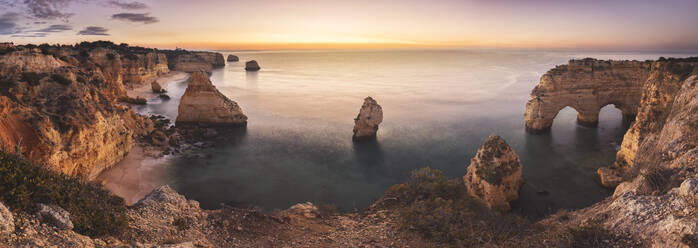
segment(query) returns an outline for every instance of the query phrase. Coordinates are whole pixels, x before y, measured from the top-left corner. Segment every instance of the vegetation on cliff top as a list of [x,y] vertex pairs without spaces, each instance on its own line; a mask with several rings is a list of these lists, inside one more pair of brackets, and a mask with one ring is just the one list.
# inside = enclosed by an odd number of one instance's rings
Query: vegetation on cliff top
[[33,213],[37,203],[55,204],[67,210],[71,215],[71,219],[75,226],[74,230],[79,233],[90,236],[119,235],[127,226],[126,207],[122,199],[95,185],[81,182],[68,176],[52,173],[47,170],[31,164],[19,156],[0,149],[0,200],[15,211],[24,211],[28,213]]

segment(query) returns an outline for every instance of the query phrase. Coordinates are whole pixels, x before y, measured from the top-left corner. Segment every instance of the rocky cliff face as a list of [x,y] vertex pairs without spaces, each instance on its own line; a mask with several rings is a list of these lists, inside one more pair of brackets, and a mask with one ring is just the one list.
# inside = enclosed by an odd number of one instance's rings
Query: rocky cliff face
[[193,72],[202,71],[211,72],[215,68],[221,67],[225,66],[225,61],[223,55],[219,53],[207,52],[190,52],[183,50],[177,50],[175,51],[166,51],[168,62],[169,60],[169,68],[173,70],[188,72]]
[[353,140],[358,141],[362,140],[375,139],[376,137],[379,126],[383,119],[383,114],[381,106],[371,97],[366,97],[357,117],[354,119],[355,123],[353,130]]
[[165,54],[151,49],[130,47],[103,42],[83,43],[76,46],[41,46],[37,48],[19,46],[0,55],[0,143],[6,149],[16,148],[34,163],[68,175],[91,179],[103,170],[115,164],[122,159],[135,143],[134,137],[149,134],[148,120],[117,104],[116,99],[125,96],[125,88],[146,83],[169,71]]
[[523,182],[521,178],[522,174],[522,166],[517,155],[502,138],[496,135],[491,135],[485,142],[476,153],[467,169],[467,173],[463,179],[470,195],[482,201],[491,209],[502,211],[506,211],[510,210],[509,202],[518,199],[519,194],[519,190]]
[[547,130],[551,127],[555,117],[560,110],[568,106],[573,107],[578,113],[578,123],[591,126],[598,124],[598,116],[600,109],[609,104],[613,104],[622,111],[625,118],[633,119],[637,112],[643,90],[643,85],[649,75],[651,67],[651,62],[626,61],[606,61],[591,59],[572,60],[566,65],[560,65],[543,75],[540,82],[533,90],[531,94],[531,100],[526,104],[525,119],[526,130],[530,132],[542,132]]
[[185,92],[181,99],[176,120],[176,125],[186,125],[193,124],[197,125],[224,126],[245,126],[247,122],[247,118],[242,112],[242,110],[238,104],[228,98],[217,90],[210,81],[206,72],[199,71],[192,74]]
[[[693,247],[698,244],[698,208],[694,185],[698,176],[698,107],[698,57],[685,59],[662,59],[650,63],[646,78],[642,85],[642,91],[635,121],[625,135],[615,163],[611,166],[598,171],[605,186],[612,187],[618,185],[612,197],[591,207],[571,213],[567,218],[578,223],[593,221],[609,229],[618,230],[632,234],[654,247]],[[639,73],[644,76],[644,71]]]
[[625,135],[615,163],[613,168],[627,168],[635,165],[646,166],[653,164],[664,164],[664,167],[673,168],[684,168],[691,165],[696,166],[698,139],[698,122],[694,121],[698,113],[696,75],[698,75],[698,59],[687,59],[685,60],[665,60],[655,62],[652,72],[644,85],[642,98],[637,118]]
[[111,166],[123,158],[133,144],[133,135],[141,123],[138,116],[113,104],[113,100],[107,92],[120,92],[123,86],[115,89],[108,86],[120,83],[106,81],[120,78],[107,76],[100,70],[87,72],[55,58],[35,51],[26,56],[27,50],[0,58],[4,91],[0,98],[0,112],[3,118],[0,122],[0,142],[7,148],[18,147],[29,159],[50,169],[74,176],[93,178],[102,170]]

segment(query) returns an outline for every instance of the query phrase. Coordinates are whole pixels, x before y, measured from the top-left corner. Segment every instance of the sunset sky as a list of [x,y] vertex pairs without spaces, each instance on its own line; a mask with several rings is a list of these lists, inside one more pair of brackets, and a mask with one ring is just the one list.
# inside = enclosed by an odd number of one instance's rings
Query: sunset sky
[[72,43],[87,40],[109,40],[137,45],[165,48],[181,47],[199,49],[288,49],[337,48],[401,48],[482,47],[629,50],[698,50],[698,0],[597,0],[577,1],[529,0],[354,0],[350,1],[330,0],[236,0],[230,1],[196,0],[0,0],[0,39],[17,43]]

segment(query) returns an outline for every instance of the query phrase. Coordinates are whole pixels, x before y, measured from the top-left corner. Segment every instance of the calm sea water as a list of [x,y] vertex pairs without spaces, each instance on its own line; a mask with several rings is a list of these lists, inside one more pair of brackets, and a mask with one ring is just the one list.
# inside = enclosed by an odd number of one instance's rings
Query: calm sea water
[[[489,135],[495,133],[503,137],[520,156],[525,183],[515,209],[534,218],[562,208],[573,209],[588,206],[611,194],[595,182],[595,169],[612,163],[628,125],[622,121],[620,112],[611,105],[602,109],[598,128],[587,128],[576,125],[576,112],[570,108],[561,110],[549,134],[531,135],[524,131],[523,112],[531,90],[547,70],[572,58],[594,57],[606,59],[657,59],[661,54],[626,54],[478,50],[421,51],[308,51],[222,52],[239,55],[241,62],[228,62],[226,67],[214,71],[211,78],[218,89],[241,105],[249,120],[248,126],[228,142],[206,150],[203,158],[194,159],[174,158],[167,167],[165,181],[187,197],[198,200],[204,208],[218,208],[221,202],[236,205],[256,205],[266,209],[283,209],[299,202],[330,203],[344,210],[362,209],[370,205],[391,185],[405,181],[412,170],[427,166],[441,170],[449,177],[462,177],[474,153]],[[376,142],[351,143],[353,120],[366,96],[373,96],[382,106],[385,115]],[[178,102],[186,87],[186,82],[176,82],[167,87],[172,100],[165,102],[155,101],[137,110],[176,118]],[[244,72],[244,60],[258,60],[262,68],[260,72]]]

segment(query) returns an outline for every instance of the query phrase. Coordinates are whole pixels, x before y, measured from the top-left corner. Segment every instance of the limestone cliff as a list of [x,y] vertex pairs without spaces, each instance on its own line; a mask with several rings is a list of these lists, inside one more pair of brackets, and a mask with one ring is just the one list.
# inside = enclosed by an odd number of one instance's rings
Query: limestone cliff
[[184,50],[177,50],[173,51],[165,51],[169,64],[169,68],[172,70],[188,72],[193,72],[202,71],[211,72],[215,68],[221,67],[225,66],[225,61],[223,55],[219,53],[209,52],[191,52]]
[[596,125],[598,121],[598,116],[600,109],[609,104],[613,104],[622,111],[625,118],[632,120],[637,113],[637,109],[639,105],[643,90],[643,85],[647,78],[651,67],[651,62],[627,61],[605,61],[593,59],[584,59],[582,60],[572,60],[566,65],[560,65],[549,71],[542,76],[540,82],[532,91],[531,98],[526,105],[525,118],[526,130],[530,132],[542,132],[547,130],[551,127],[555,117],[560,110],[568,106],[574,108],[578,113],[578,122],[583,125]]
[[366,97],[357,117],[354,119],[355,123],[353,130],[353,140],[358,141],[360,140],[375,139],[376,137],[379,126],[383,119],[383,114],[381,106],[371,97]]
[[698,200],[695,187],[698,168],[698,92],[698,57],[684,59],[662,59],[649,63],[650,70],[645,74],[644,69],[640,73],[646,79],[642,82],[641,95],[636,113],[637,117],[625,135],[615,162],[611,167],[598,169],[604,186],[613,187],[617,186],[612,197],[591,207],[571,213],[565,218],[574,223],[593,221],[607,228],[632,234],[653,247],[690,247],[695,244],[698,233]]
[[467,169],[467,174],[463,178],[466,187],[471,196],[482,201],[491,209],[502,211],[507,211],[511,209],[509,202],[518,199],[519,194],[519,190],[523,182],[521,178],[522,174],[522,166],[517,155],[502,138],[496,135],[491,135],[485,142],[476,153]]
[[135,143],[135,137],[149,134],[148,121],[127,108],[116,103],[117,99],[124,97],[126,88],[148,83],[169,70],[165,53],[151,49],[118,45],[108,42],[84,42],[74,46],[17,46],[0,54],[0,135],[0,146],[10,149],[16,148],[34,163],[64,174],[90,179],[122,159]]
[[228,125],[235,126],[245,126],[247,122],[247,118],[242,112],[242,110],[238,104],[228,98],[217,90],[210,81],[206,72],[199,71],[192,74],[185,92],[181,99],[176,120],[177,125],[197,124],[198,125],[224,126]]
[[639,109],[637,118],[624,137],[615,165],[617,167],[626,167],[638,164],[650,164],[665,163],[672,168],[683,167],[692,164],[685,159],[691,156],[695,158],[695,148],[698,144],[698,136],[695,119],[698,114],[698,103],[695,98],[697,89],[695,75],[698,75],[698,59],[692,60],[664,60],[655,62],[652,72],[644,85],[643,94]]

